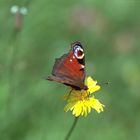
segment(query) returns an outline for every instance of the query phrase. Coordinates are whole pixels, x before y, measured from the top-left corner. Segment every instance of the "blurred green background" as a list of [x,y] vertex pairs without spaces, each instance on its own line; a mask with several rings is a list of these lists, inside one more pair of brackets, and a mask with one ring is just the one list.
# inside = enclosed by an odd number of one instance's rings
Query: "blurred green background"
[[[140,77],[140,1],[136,0],[108,0],[104,1],[98,0],[71,0],[69,1],[63,0],[0,0],[0,87],[0,140],[63,140],[72,124],[74,118],[70,112],[66,113],[62,110],[65,104],[61,97],[68,91],[67,87],[61,84],[50,82],[43,79],[51,74],[52,67],[54,63],[54,59],[69,51],[71,43],[78,40],[82,43],[85,49],[87,75],[91,75],[95,79],[101,84],[105,82],[110,81],[109,85],[102,85],[102,89],[95,95],[106,107],[104,112],[99,114],[94,111],[86,118],[82,117],[79,121],[70,139],[75,140],[79,139],[84,140],[139,140],[140,138]],[[9,11],[14,4],[20,7],[20,14],[13,14]],[[28,10],[26,15],[21,14],[25,6]]]

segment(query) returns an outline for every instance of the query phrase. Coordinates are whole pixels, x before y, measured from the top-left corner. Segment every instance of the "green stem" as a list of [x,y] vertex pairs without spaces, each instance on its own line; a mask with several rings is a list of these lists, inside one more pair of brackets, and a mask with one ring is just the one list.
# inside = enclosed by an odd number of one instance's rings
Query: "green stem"
[[76,126],[78,120],[78,116],[77,118],[76,116],[71,127],[66,136],[64,140],[68,140],[69,139],[71,135],[74,130],[74,129]]

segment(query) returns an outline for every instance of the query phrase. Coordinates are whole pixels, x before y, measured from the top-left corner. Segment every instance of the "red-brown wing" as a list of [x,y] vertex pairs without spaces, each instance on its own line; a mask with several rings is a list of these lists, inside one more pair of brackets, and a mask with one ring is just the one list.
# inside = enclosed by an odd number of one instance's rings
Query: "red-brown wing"
[[67,54],[65,54],[60,58],[56,59],[53,69],[52,74],[53,76],[48,77],[49,80],[51,80],[69,85],[73,87],[76,87],[80,89],[84,89],[86,86],[84,85],[85,73],[85,69],[84,69],[82,64],[80,64],[75,56],[74,57],[73,51],[71,51]]

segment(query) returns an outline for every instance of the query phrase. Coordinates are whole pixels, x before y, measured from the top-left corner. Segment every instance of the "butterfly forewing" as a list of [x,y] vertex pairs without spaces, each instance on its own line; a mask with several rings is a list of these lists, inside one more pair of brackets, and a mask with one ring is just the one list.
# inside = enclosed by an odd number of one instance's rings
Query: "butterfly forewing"
[[84,84],[85,75],[84,62],[84,57],[81,59],[77,59],[76,54],[75,56],[75,51],[72,45],[72,50],[67,54],[65,54],[61,57],[57,59],[56,60],[53,68],[52,75],[54,75],[50,77],[47,79],[52,80],[58,82],[63,83],[67,85],[71,86],[78,89],[84,89],[87,87]]

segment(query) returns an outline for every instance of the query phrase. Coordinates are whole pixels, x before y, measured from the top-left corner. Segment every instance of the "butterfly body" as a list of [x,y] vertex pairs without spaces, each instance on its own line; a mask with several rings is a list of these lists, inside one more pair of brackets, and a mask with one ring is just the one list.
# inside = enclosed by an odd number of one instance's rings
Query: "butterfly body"
[[71,49],[68,54],[65,54],[59,58],[56,59],[53,67],[52,76],[50,76],[46,79],[53,81],[54,81],[65,84],[65,85],[70,86],[75,89],[78,90],[87,89],[87,87],[84,83],[85,77],[85,62],[84,51],[82,46],[80,42],[76,42],[71,45]]

